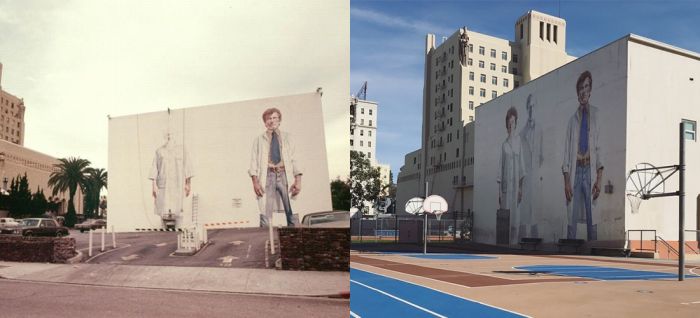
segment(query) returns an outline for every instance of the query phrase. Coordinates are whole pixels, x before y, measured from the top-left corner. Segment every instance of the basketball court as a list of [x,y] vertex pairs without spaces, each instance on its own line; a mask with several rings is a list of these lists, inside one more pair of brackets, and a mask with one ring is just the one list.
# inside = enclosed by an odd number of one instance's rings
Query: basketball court
[[681,282],[677,280],[677,263],[670,261],[609,257],[557,255],[472,254],[462,253],[429,254],[415,253],[361,253],[353,251],[351,257],[351,310],[353,317],[528,317],[625,316],[629,315],[654,316],[671,313],[677,317],[695,317],[700,310],[700,261],[686,265],[685,274],[687,279]]

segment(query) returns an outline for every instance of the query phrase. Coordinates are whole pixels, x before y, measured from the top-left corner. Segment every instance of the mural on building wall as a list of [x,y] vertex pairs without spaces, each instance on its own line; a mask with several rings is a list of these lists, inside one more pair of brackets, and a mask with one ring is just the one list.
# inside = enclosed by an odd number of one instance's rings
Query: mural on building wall
[[[261,225],[268,225],[271,221],[273,212],[284,212],[287,226],[298,224],[298,220],[294,220],[290,197],[295,198],[301,191],[301,185],[302,171],[295,155],[295,144],[290,134],[281,130],[282,114],[278,108],[268,108],[261,114],[266,130],[254,139],[249,170],[260,212]],[[290,188],[289,180],[293,180]]]
[[[320,93],[304,94],[119,117],[110,119],[109,132],[110,210],[108,222],[119,231],[173,227],[180,228],[198,224],[211,228],[256,227],[267,225],[280,226],[296,225],[305,214],[331,210],[328,168]],[[305,167],[315,167],[310,170],[301,169]]]
[[[549,243],[565,238],[603,241],[624,239],[625,200],[623,191],[626,178],[626,80],[627,68],[625,47],[613,45],[592,55],[587,56],[518,88],[478,108],[475,124],[474,223],[475,241],[515,245],[524,237],[535,237]],[[610,185],[610,190],[603,191],[605,185]]]
[[586,223],[586,239],[591,240],[597,240],[597,224],[601,221],[593,219],[592,210],[600,193],[603,169],[603,165],[600,157],[598,119],[598,109],[589,103],[592,91],[592,77],[590,71],[584,71],[579,77],[576,83],[576,90],[579,104],[577,110],[568,121],[565,138],[564,159],[562,166],[562,170],[564,178],[564,190],[567,206],[567,238],[577,238],[578,223]]

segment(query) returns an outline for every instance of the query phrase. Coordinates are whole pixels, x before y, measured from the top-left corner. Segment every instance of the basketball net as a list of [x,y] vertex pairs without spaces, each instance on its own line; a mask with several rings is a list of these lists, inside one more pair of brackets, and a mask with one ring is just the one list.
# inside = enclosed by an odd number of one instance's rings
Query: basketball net
[[631,212],[635,214],[639,212],[639,208],[643,199],[640,197],[636,195],[629,193],[626,194],[626,195],[631,207]]
[[436,217],[438,221],[440,221],[442,214],[443,216],[444,211],[435,211],[433,212]]

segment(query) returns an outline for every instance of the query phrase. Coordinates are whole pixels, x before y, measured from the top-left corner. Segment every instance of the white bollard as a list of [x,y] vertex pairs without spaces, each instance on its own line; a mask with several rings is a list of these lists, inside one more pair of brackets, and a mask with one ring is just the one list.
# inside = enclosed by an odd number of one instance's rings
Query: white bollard
[[115,236],[114,226],[112,226],[112,244],[114,249],[116,249],[116,234]]
[[90,257],[92,256],[93,238],[93,230],[89,230],[89,247],[88,256]]
[[275,255],[275,249],[274,238],[272,222],[272,218],[271,217],[268,223],[269,231],[269,237],[271,250],[271,254],[274,255]]
[[104,252],[105,250],[105,237],[106,227],[102,227],[101,230],[101,250],[99,251]]

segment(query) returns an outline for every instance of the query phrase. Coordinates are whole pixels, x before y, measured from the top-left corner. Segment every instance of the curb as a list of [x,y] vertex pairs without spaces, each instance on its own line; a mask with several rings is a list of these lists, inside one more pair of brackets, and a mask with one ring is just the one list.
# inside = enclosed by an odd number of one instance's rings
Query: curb
[[74,264],[82,262],[84,258],[85,254],[84,254],[79,250],[75,250],[77,253],[77,255],[64,261],[65,264]]

